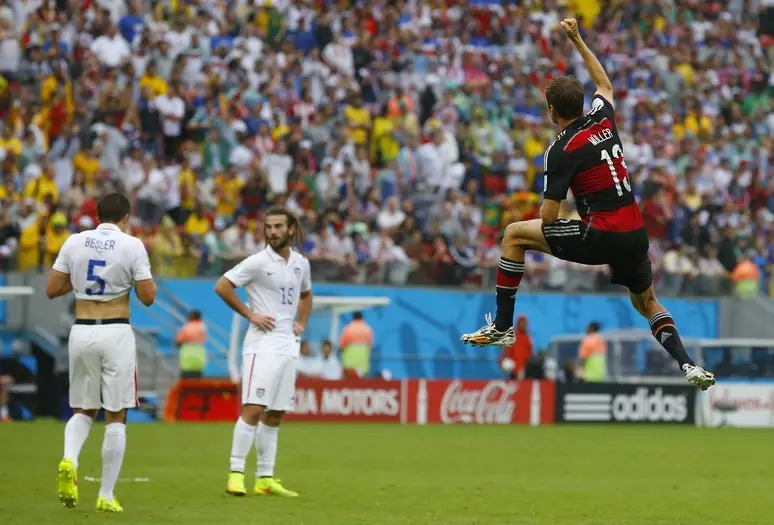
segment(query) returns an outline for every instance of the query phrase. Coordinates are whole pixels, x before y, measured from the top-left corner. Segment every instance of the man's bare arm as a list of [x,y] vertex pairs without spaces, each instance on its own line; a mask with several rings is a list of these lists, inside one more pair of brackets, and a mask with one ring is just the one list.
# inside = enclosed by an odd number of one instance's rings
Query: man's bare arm
[[252,312],[242,301],[237,294],[235,287],[227,278],[221,277],[216,283],[215,290],[216,294],[233,310],[247,319],[250,319]]
[[300,324],[304,327],[306,326],[312,310],[313,298],[311,290],[300,294],[301,299],[300,300],[297,314],[296,318],[296,322]]
[[63,273],[51,268],[46,285],[46,294],[51,299],[65,295],[72,291],[73,289],[69,274]]
[[573,18],[563,19],[561,25],[583,59],[590,76],[596,87],[596,92],[606,99],[609,103],[614,104],[613,95],[613,86],[602,65],[594,54],[580,36],[577,20]]
[[235,285],[226,277],[222,277],[216,282],[215,289],[216,294],[233,310],[264,331],[272,331],[275,327],[275,321],[273,317],[255,312],[251,311],[241,300],[237,294]]

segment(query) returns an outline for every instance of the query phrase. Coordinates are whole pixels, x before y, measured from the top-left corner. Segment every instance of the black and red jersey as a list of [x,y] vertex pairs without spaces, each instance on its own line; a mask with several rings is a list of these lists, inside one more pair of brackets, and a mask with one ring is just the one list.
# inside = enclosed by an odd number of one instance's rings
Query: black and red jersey
[[610,102],[597,93],[593,100],[591,111],[573,122],[561,132],[545,153],[544,198],[557,201],[565,200],[568,190],[572,190],[579,214],[588,227],[611,232],[627,232],[644,227],[644,223],[632,191],[614,116],[614,109]]

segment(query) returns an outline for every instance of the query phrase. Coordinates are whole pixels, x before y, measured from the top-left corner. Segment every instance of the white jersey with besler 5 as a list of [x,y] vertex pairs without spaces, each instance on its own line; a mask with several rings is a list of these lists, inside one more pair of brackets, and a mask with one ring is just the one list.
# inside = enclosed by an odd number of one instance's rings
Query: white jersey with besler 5
[[[101,408],[114,412],[138,406],[137,391],[135,335],[127,317],[111,319],[76,319],[69,336],[70,405],[74,408],[89,410]],[[140,240],[123,232],[115,224],[103,223],[95,229],[75,234],[66,240],[53,265],[53,270],[69,275],[76,300],[102,303],[118,299],[130,293],[135,282],[152,279],[150,265],[146,249]]]
[[311,273],[309,263],[305,256],[292,249],[287,261],[273,250],[270,245],[263,250],[248,257],[223,275],[236,287],[244,287],[247,295],[249,308],[254,312],[272,316],[276,322],[274,330],[267,332],[252,324],[248,328],[244,341],[243,354],[249,354],[262,351],[289,352],[298,357],[298,345],[267,344],[267,340],[284,340],[296,342],[296,338],[293,333],[293,325],[297,314],[300,295],[311,290]]
[[69,274],[76,299],[104,302],[112,300],[127,294],[131,291],[134,282],[152,278],[148,254],[141,240],[125,233],[113,224],[101,224],[95,229],[82,232],[70,236],[64,244],[53,266],[54,270]]

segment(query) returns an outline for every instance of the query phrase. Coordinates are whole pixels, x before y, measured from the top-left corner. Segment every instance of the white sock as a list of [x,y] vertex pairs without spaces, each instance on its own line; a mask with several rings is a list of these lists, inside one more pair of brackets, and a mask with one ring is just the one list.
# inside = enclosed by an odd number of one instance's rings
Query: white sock
[[81,413],[76,413],[66,422],[64,437],[64,457],[71,459],[77,469],[78,461],[81,450],[89,434],[93,421],[89,416]]
[[105,498],[111,501],[114,497],[114,489],[120,473],[124,456],[126,445],[126,425],[122,423],[111,423],[106,425],[102,451],[103,469],[99,497]]
[[245,469],[246,458],[253,442],[256,431],[256,426],[248,424],[240,417],[236,423],[234,428],[230,461],[230,472],[240,472],[244,473]]
[[9,413],[7,405],[0,405],[0,419],[8,419],[9,417]]
[[278,435],[279,427],[272,427],[259,422],[255,443],[258,456],[257,465],[257,477],[273,477],[278,447]]

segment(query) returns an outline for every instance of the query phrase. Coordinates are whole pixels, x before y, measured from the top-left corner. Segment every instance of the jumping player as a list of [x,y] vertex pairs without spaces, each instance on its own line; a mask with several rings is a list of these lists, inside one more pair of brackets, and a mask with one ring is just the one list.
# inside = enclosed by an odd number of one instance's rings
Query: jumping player
[[104,407],[106,424],[102,449],[103,469],[96,510],[102,512],[123,512],[113,492],[122,466],[126,443],[125,417],[127,408],[137,407],[136,358],[135,336],[129,322],[129,295],[133,286],[140,301],[147,307],[155,301],[156,291],[146,250],[142,241],[123,232],[128,226],[130,202],[123,193],[110,193],[98,202],[99,227],[78,233],[68,238],[59,252],[48,277],[46,292],[50,299],[75,291],[75,321],[69,335],[69,401],[74,413],[65,426],[64,455],[58,466],[58,497],[65,507],[75,507],[78,503],[77,471],[79,454],[86,440],[98,410]]
[[[227,484],[227,493],[237,496],[246,495],[244,476],[246,458],[254,442],[257,454],[257,469],[254,491],[256,495],[273,495],[297,497],[299,493],[286,489],[274,476],[279,428],[284,412],[293,408],[295,389],[296,369],[300,346],[300,338],[312,310],[312,299],[310,265],[305,257],[290,247],[300,239],[300,223],[293,214],[282,208],[273,208],[265,213],[264,232],[268,244],[264,250],[248,257],[218,280],[215,291],[229,307],[247,319],[250,323],[243,343],[242,382],[242,413],[234,428],[230,460],[230,472]],[[243,286],[246,290],[249,306],[244,304],[237,295],[235,288]]]
[[[634,307],[649,323],[654,337],[678,363],[689,382],[704,391],[715,383],[714,375],[695,365],[684,349],[673,319],[657,299],[652,286],[652,270],[648,255],[649,241],[639,209],[632,193],[615,120],[612,85],[601,64],[582,39],[575,19],[566,19],[560,24],[582,57],[596,88],[590,113],[583,115],[584,93],[582,85],[573,77],[560,77],[551,81],[546,89],[546,99],[552,122],[561,128],[559,135],[545,152],[544,197],[539,219],[512,223],[505,230],[497,276],[497,314],[494,320],[487,314],[487,324],[475,332],[461,336],[463,342],[477,346],[493,345],[508,346],[514,342],[513,321],[515,297],[523,275],[526,249],[551,254],[560,259],[588,265],[609,265],[612,270],[612,282],[627,287]],[[568,189],[572,189],[582,221],[558,219],[560,202],[566,198]]]

